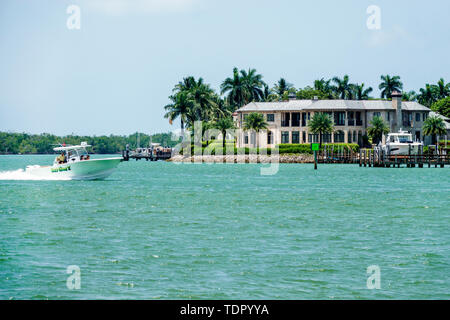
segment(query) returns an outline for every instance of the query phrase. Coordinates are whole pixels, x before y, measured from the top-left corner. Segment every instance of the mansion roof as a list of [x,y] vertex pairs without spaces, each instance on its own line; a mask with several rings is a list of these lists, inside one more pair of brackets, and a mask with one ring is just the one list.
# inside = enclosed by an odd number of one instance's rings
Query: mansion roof
[[[237,110],[237,112],[259,112],[282,111],[292,111],[337,110],[384,110],[388,111],[395,110],[391,101],[385,100],[288,100],[290,101],[274,102],[252,102]],[[402,110],[409,111],[431,111],[430,109],[416,102],[402,101]]]

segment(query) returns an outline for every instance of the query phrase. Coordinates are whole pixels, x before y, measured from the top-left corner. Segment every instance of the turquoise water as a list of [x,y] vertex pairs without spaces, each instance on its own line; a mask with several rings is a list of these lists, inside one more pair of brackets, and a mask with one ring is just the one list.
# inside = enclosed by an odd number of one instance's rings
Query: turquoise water
[[[293,164],[281,165],[278,174],[271,176],[260,176],[260,164],[186,164],[139,162],[122,163],[111,177],[103,181],[20,181],[0,180],[0,299],[332,299],[450,299],[450,210],[450,168],[401,169],[363,168],[353,165],[320,165],[316,173],[311,165]],[[49,164],[53,156],[0,156],[0,179],[5,171],[23,168],[29,164]],[[81,290],[69,290],[66,285],[68,265],[78,265],[81,271]],[[378,265],[381,271],[381,290],[367,289],[367,266]]]

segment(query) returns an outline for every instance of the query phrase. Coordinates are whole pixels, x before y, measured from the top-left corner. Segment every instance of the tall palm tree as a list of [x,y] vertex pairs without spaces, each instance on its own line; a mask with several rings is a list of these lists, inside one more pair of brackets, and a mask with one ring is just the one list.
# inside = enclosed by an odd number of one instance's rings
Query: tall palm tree
[[187,117],[188,113],[192,111],[194,105],[187,92],[182,91],[170,96],[169,99],[173,102],[163,107],[167,111],[164,117],[169,119],[170,124],[177,118],[180,118],[181,135],[184,136],[184,128],[187,121]]
[[249,69],[248,72],[244,70],[241,70],[241,73],[244,84],[249,95],[248,99],[245,102],[247,103],[253,101],[263,101],[264,93],[263,89],[265,85],[264,81],[262,79],[262,75],[257,73],[256,69]]
[[260,144],[259,143],[259,139],[258,135],[261,130],[264,130],[268,128],[268,123],[266,122],[263,114],[258,113],[254,112],[256,113],[250,113],[244,121],[244,124],[243,129],[246,131],[254,130],[257,134],[257,138],[256,145]]
[[445,125],[443,119],[437,116],[429,116],[425,121],[422,128],[425,135],[432,136],[432,144],[435,144],[437,141],[437,135],[444,135],[446,134],[446,130]]
[[216,108],[215,97],[216,96],[213,89],[211,89],[209,85],[204,83],[202,78],[198,78],[200,79],[195,83],[194,87],[189,90],[189,94],[194,104],[194,112],[196,116],[196,120],[203,120],[207,121],[211,119],[213,113]]
[[289,93],[293,91],[294,88],[292,83],[287,82],[284,78],[280,78],[280,79],[274,86],[273,90],[280,98],[287,92]]
[[248,87],[245,80],[241,75],[236,67],[233,70],[233,77],[231,78],[229,77],[224,80],[221,85],[221,94],[225,94],[228,93],[228,98],[229,104],[233,106],[233,111],[243,106],[252,94],[248,91]]
[[223,147],[225,150],[226,136],[226,131],[230,129],[234,129],[235,128],[233,120],[230,115],[229,116],[225,117],[220,118],[214,122],[214,128],[218,129],[222,134],[223,142]]
[[319,138],[320,146],[322,145],[322,140],[323,134],[331,133],[335,130],[334,129],[333,121],[329,115],[325,113],[314,113],[313,117],[311,119],[308,123],[309,130],[313,133],[315,134],[319,134]]
[[430,108],[432,104],[437,101],[437,94],[436,89],[433,85],[427,84],[426,83],[425,88],[420,88],[420,93],[418,96],[418,102]]
[[394,76],[392,77],[388,75],[384,76],[383,74],[381,77],[382,82],[380,83],[379,88],[381,91],[381,98],[385,98],[390,99],[392,98],[392,92],[396,91],[400,91],[403,89],[403,85],[401,81],[399,76]]
[[336,95],[342,99],[348,99],[352,94],[352,86],[349,82],[349,77],[348,75],[344,75],[344,76],[341,80],[339,77],[335,77],[331,80],[337,85],[333,87],[336,94]]
[[450,83],[445,84],[445,82],[443,78],[442,78],[438,81],[437,85],[434,86],[437,97],[437,100],[443,99],[449,96],[450,96]]
[[369,135],[372,139],[373,144],[377,144],[381,141],[382,141],[383,134],[387,134],[390,130],[386,123],[385,123],[381,117],[377,116],[370,121],[371,126],[367,129],[368,136]]
[[355,98],[358,100],[367,100],[370,98],[370,94],[373,90],[373,88],[372,87],[368,87],[367,89],[364,88],[365,84],[363,83],[360,85],[356,84],[353,86],[355,93]]

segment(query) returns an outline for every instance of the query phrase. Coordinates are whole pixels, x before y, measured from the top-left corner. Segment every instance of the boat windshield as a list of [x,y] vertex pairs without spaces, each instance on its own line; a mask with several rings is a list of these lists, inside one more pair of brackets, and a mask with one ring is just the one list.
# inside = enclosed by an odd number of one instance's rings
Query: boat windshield
[[412,140],[411,137],[412,136],[406,135],[400,135],[402,136],[398,136],[398,141],[401,143],[406,143]]

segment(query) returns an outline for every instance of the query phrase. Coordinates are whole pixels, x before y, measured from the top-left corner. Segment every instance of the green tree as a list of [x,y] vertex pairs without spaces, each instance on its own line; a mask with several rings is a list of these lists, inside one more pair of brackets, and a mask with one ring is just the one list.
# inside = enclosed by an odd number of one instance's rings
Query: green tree
[[437,116],[429,116],[425,121],[422,128],[425,135],[430,136],[432,136],[432,144],[435,144],[437,140],[437,135],[444,135],[446,134],[446,130],[445,125],[443,119]]
[[311,119],[308,123],[309,131],[315,134],[319,134],[319,139],[320,145],[321,147],[322,143],[323,134],[333,133],[334,129],[333,121],[329,115],[325,113],[314,113],[313,117]]
[[241,70],[241,73],[245,87],[249,97],[246,102],[247,103],[253,101],[263,101],[264,97],[264,86],[266,85],[262,79],[262,75],[257,73],[256,69],[249,69],[248,72],[244,70]]
[[394,76],[392,77],[388,75],[384,76],[383,74],[381,77],[382,82],[380,83],[379,88],[381,91],[381,98],[385,98],[390,99],[392,98],[392,92],[397,91],[401,91],[403,87],[403,85],[401,81],[399,76]]
[[321,80],[315,80],[314,83],[314,89],[320,92],[321,92],[320,96],[324,96],[326,97],[322,99],[335,99],[335,97],[333,91],[333,87],[331,84],[331,78],[330,80],[326,80],[323,78],[319,79]]
[[349,82],[349,77],[348,75],[344,75],[344,76],[341,80],[339,77],[335,77],[331,80],[336,84],[333,88],[334,92],[335,92],[336,96],[342,99],[350,99],[352,95],[352,86]]
[[233,111],[243,106],[246,102],[250,98],[251,94],[248,90],[248,86],[246,81],[244,77],[240,74],[236,66],[233,70],[233,78],[227,78],[222,82],[221,87],[221,94],[228,94],[228,99],[229,103],[233,106]]
[[440,100],[434,103],[431,107],[432,110],[446,117],[450,118],[450,97],[446,97],[446,98]]
[[233,119],[230,117],[223,117],[215,121],[214,126],[217,129],[222,133],[223,143],[223,147],[225,150],[226,136],[226,131],[230,129],[234,129],[235,126],[234,125]]
[[[258,139],[258,134],[261,130],[265,130],[268,128],[268,124],[265,120],[264,115],[260,113],[250,113],[244,121],[244,124],[243,129],[246,131],[254,131],[257,133],[257,137]],[[259,144],[259,141],[256,141],[257,145]]]
[[372,143],[377,144],[381,141],[382,141],[383,134],[387,134],[390,130],[386,123],[385,123],[381,117],[375,116],[370,122],[371,125],[367,130],[368,135],[372,138]]
[[430,108],[432,104],[437,101],[437,94],[436,89],[437,88],[432,85],[426,83],[425,88],[420,88],[420,93],[418,96],[418,102]]
[[298,90],[296,94],[297,99],[304,100],[311,100],[315,98],[316,97],[319,99],[329,99],[329,95],[325,92],[308,86],[306,87]]
[[360,85],[356,84],[353,86],[355,98],[358,100],[367,100],[370,98],[370,94],[373,90],[373,88],[371,87],[366,88],[368,89],[363,88],[365,87],[365,84],[363,83]]
[[417,99],[417,93],[414,91],[410,91],[408,92],[404,92],[402,98],[403,101],[416,101]]
[[435,98],[439,99],[443,99],[449,96],[450,96],[450,83],[445,84],[445,82],[443,78],[442,78],[438,81],[437,85],[434,86],[436,95],[437,97]]
[[191,100],[188,92],[184,91],[181,91],[169,97],[172,103],[165,106],[166,113],[163,117],[168,118],[171,124],[175,119],[179,117],[180,119],[181,133],[183,137],[185,125],[187,118],[188,113],[193,110],[194,104],[192,100]]
[[295,92],[295,90],[292,84],[286,81],[284,78],[280,78],[280,79],[274,86],[273,90],[281,99],[285,93],[286,92],[291,93]]

